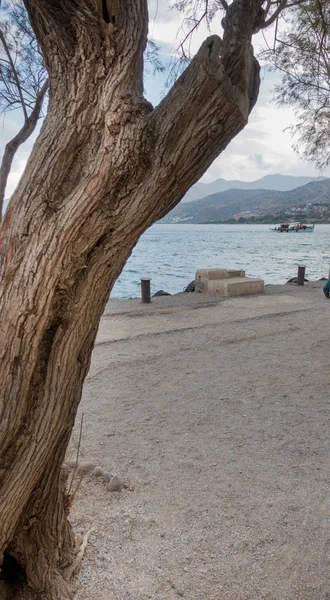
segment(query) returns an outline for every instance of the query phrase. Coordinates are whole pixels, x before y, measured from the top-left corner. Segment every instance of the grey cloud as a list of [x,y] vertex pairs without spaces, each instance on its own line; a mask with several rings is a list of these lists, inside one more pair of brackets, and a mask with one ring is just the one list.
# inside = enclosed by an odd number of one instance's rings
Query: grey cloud
[[252,155],[249,155],[247,160],[251,163],[255,165],[259,168],[263,170],[268,170],[272,165],[271,163],[266,161],[263,156],[263,155],[259,153],[256,153]]

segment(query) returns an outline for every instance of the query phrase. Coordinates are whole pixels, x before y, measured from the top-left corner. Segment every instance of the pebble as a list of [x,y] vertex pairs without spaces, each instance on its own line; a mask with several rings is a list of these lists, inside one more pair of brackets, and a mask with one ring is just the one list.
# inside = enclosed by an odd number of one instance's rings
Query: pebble
[[116,475],[114,475],[111,479],[109,485],[109,490],[114,492],[115,491],[121,491],[122,485],[120,480],[118,476]]
[[243,550],[247,548],[248,546],[248,542],[245,540],[240,540],[233,542],[233,545],[234,549],[239,550]]
[[86,474],[94,468],[94,464],[86,462],[82,463],[81,462],[77,468],[76,472],[81,475]]
[[110,482],[111,484],[111,474],[109,472],[105,471],[104,470],[103,475],[104,480],[106,483]]
[[90,576],[88,572],[89,571],[84,571],[81,575],[81,580],[84,584],[90,577]]
[[104,475],[104,471],[100,466],[96,466],[93,471],[93,474],[97,477],[103,476]]

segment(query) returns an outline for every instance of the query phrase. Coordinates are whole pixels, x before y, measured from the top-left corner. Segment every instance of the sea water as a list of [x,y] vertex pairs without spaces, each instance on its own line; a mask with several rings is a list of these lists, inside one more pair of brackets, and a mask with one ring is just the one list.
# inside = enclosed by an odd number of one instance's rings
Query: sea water
[[315,280],[328,276],[330,265],[330,225],[316,225],[314,232],[286,233],[273,232],[270,225],[175,225],[155,224],[143,234],[134,249],[114,287],[111,296],[119,298],[140,297],[140,277],[151,277],[151,294],[161,289],[173,294],[182,291],[187,284],[193,280],[197,269],[210,268],[244,269],[247,276],[264,278],[265,284],[283,284],[291,278],[297,276],[297,266],[303,263],[306,267],[306,279]]

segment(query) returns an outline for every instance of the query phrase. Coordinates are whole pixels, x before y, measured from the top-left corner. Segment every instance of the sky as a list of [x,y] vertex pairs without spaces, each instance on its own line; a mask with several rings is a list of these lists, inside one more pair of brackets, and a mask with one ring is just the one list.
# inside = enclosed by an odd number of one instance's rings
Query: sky
[[[302,160],[292,149],[292,140],[290,132],[284,130],[297,121],[293,109],[277,107],[272,101],[272,89],[279,78],[277,74],[263,70],[261,86],[258,101],[251,114],[248,125],[229,145],[226,149],[213,163],[200,181],[209,182],[219,178],[252,181],[269,174],[279,173],[285,175],[330,176],[330,167],[322,172],[316,170],[312,163]],[[160,0],[149,0],[149,37],[155,41],[160,48],[160,57],[166,64],[175,51],[182,36],[182,15],[168,8],[168,2]],[[10,197],[15,188],[22,173],[36,137],[37,132],[17,152],[8,181],[5,197]],[[156,106],[166,92],[166,75],[148,73],[145,82],[145,92],[148,99]],[[2,155],[5,145],[19,130],[20,117],[19,113],[9,113],[0,120],[0,154]],[[211,31],[202,25],[190,42],[192,54],[197,50],[205,38],[212,33],[221,34],[220,17],[213,21]],[[256,53],[264,41],[259,33],[253,40]],[[268,35],[272,35],[271,30]]]

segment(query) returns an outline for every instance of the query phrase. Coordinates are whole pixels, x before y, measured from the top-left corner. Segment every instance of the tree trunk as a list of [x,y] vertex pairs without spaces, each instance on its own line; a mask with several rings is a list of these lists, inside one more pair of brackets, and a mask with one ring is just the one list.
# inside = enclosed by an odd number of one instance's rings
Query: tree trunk
[[142,232],[171,209],[246,123],[259,87],[258,66],[254,58],[250,41],[253,29],[253,18],[260,4],[258,0],[235,0],[238,6],[250,11],[244,19],[244,29],[250,22],[250,32],[237,41],[242,11],[230,19],[234,41],[232,62],[217,35],[207,39],[188,68],[156,110],[143,97],[142,58],[146,40],[147,16],[145,0],[125,0],[110,24],[106,22],[90,0],[63,0],[55,11],[47,0],[25,0],[43,51],[50,75],[50,96],[49,111],[23,177],[7,210],[0,232],[1,395],[0,414],[0,557],[6,550],[24,567],[31,586],[53,600],[71,598],[70,586],[65,577],[65,569],[73,559],[75,552],[72,533],[66,518],[65,484],[61,469],[82,391],[100,318],[112,287]]

